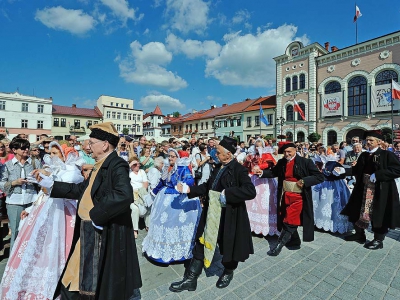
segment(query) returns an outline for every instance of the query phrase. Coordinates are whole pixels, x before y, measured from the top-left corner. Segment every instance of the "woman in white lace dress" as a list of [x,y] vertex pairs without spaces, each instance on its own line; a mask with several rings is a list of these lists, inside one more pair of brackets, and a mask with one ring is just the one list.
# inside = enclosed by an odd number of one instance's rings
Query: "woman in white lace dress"
[[175,188],[178,182],[185,183],[189,186],[194,186],[194,180],[189,168],[190,158],[180,158],[176,150],[170,148],[168,151],[168,157],[169,165],[165,165],[158,186],[153,191],[156,196],[152,208],[150,216],[150,225],[148,233],[143,242],[142,251],[146,253],[149,258],[160,263],[169,263],[175,261],[181,261],[191,258],[194,244],[195,235],[201,213],[201,208],[199,198],[188,199],[187,194],[181,194]]
[[[0,299],[5,300],[30,299],[52,299],[58,282],[65,265],[70,250],[75,223],[76,207],[76,200],[50,198],[46,191],[41,191],[29,212],[23,212],[22,216],[26,216],[16,240],[2,278]],[[44,157],[46,166],[42,173],[51,174],[58,181],[78,183],[84,181],[79,168],[84,162],[72,147],[52,142],[50,144],[51,154]]]

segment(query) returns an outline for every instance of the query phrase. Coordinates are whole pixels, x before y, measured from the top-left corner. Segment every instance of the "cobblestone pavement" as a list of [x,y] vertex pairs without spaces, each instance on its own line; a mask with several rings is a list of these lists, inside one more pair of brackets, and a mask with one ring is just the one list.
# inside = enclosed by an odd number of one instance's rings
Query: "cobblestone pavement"
[[[266,254],[270,245],[276,243],[277,237],[253,237],[255,252],[246,262],[240,264],[229,287],[222,289],[215,288],[215,284],[223,269],[218,254],[214,259],[212,266],[199,277],[197,291],[191,292],[171,293],[168,288],[171,282],[181,279],[184,271],[183,263],[167,266],[154,265],[141,255],[141,243],[146,232],[141,230],[137,241],[139,260],[141,268],[143,283],[141,290],[142,299],[146,300],[159,299],[227,299],[231,300],[240,299],[274,299],[285,300],[304,299],[308,300],[319,299],[360,299],[364,300],[373,299],[396,300],[400,299],[400,229],[390,231],[384,242],[384,249],[375,251],[367,250],[357,243],[343,241],[342,236],[315,231],[315,241],[310,243],[303,243],[301,249],[295,251],[284,248],[278,257],[270,257]],[[3,259],[0,263],[0,275],[2,275],[7,259]],[[373,239],[373,234],[369,232],[366,239]]]

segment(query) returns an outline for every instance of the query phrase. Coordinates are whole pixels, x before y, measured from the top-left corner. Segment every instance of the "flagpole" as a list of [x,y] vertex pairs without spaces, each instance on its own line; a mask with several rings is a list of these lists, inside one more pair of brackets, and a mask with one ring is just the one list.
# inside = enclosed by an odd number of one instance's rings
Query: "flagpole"
[[[358,17],[355,21],[356,25],[356,44],[358,44],[358,21],[357,23],[358,19]],[[355,5],[356,17],[357,15],[357,6],[355,1]]]
[[391,114],[392,130],[392,142],[391,142],[393,145],[394,135],[394,122],[393,105],[394,100],[393,97],[393,80],[392,78],[391,85]]
[[293,119],[294,121],[294,127],[293,142],[297,141],[296,140],[296,113],[298,112],[294,111]]

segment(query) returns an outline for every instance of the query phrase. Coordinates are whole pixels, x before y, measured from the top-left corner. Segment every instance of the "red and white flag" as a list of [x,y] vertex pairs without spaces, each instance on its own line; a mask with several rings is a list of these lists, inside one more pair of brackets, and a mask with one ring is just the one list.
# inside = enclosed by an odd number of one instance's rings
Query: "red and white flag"
[[400,84],[395,81],[392,78],[392,99],[395,99],[400,100]]
[[354,22],[356,22],[358,18],[362,16],[362,15],[358,6],[355,6],[355,15],[353,21]]
[[303,111],[295,99],[294,102],[294,111],[299,113],[301,117],[304,121],[306,120],[305,117],[305,115]]

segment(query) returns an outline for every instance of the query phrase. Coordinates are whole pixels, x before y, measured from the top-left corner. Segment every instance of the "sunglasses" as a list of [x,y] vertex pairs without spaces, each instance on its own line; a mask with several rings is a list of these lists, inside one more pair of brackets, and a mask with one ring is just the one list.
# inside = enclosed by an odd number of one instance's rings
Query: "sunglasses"
[[169,155],[168,158],[177,158],[177,156]]
[[24,151],[28,149],[30,148],[28,147],[24,146],[16,149],[22,149],[20,150]]

